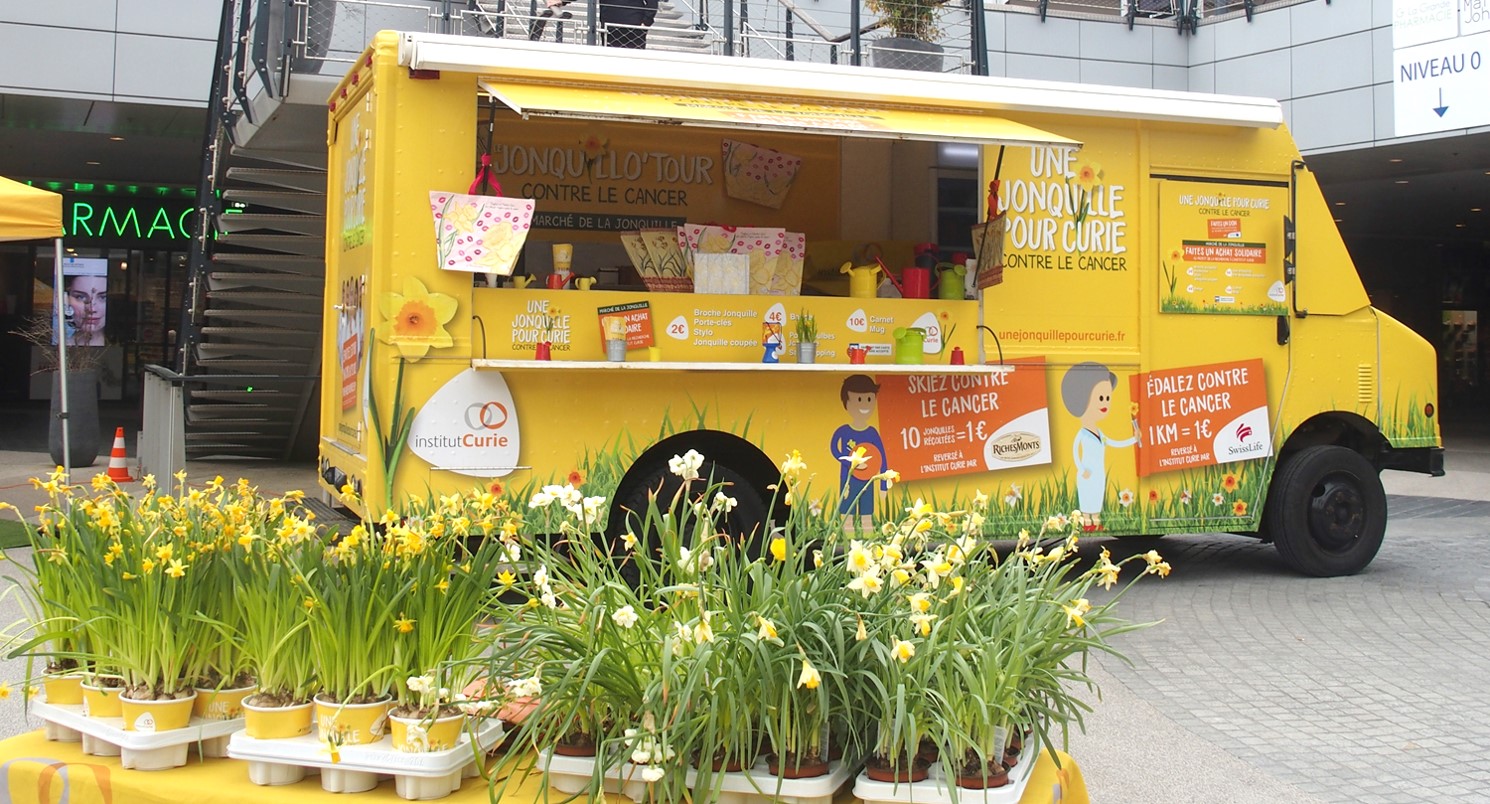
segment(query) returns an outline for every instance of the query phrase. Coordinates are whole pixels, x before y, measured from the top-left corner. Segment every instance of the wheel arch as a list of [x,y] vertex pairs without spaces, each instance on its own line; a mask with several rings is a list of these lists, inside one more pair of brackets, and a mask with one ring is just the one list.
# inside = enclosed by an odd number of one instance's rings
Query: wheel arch
[[729,467],[743,477],[766,505],[773,521],[784,521],[787,512],[784,500],[774,498],[774,490],[768,487],[780,481],[780,470],[759,446],[735,434],[717,430],[701,429],[673,434],[653,444],[636,457],[619,481],[611,501],[609,524],[623,523],[627,520],[622,502],[629,497],[634,485],[654,473],[659,466],[665,466],[673,456],[683,454],[692,449],[709,459]]
[[1382,468],[1383,458],[1390,448],[1389,442],[1373,422],[1357,414],[1344,411],[1329,411],[1310,417],[1293,430],[1278,453],[1279,463],[1290,454],[1311,446],[1328,445],[1342,446],[1357,452],[1379,470]]

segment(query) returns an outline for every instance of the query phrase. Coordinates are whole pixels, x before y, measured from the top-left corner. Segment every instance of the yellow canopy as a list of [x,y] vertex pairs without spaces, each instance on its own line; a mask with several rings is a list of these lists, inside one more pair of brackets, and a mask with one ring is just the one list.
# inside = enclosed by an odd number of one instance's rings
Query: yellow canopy
[[0,176],[0,241],[43,239],[52,239],[63,235],[62,216],[62,195],[33,187]]
[[772,97],[742,98],[679,91],[668,93],[642,89],[582,87],[556,84],[522,83],[506,77],[483,77],[479,83],[490,95],[522,115],[648,122],[790,132],[851,134],[863,137],[969,143],[983,145],[1073,145],[1076,141],[1017,122],[982,113],[920,107],[877,105],[853,101],[787,100]]

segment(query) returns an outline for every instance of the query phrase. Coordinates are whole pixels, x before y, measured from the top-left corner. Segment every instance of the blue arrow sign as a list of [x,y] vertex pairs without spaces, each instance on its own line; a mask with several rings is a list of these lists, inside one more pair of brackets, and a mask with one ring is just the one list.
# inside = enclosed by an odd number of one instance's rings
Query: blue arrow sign
[[1443,102],[1443,92],[1441,87],[1438,91],[1439,99],[1439,105],[1433,109],[1440,118],[1443,117],[1446,112],[1448,107]]

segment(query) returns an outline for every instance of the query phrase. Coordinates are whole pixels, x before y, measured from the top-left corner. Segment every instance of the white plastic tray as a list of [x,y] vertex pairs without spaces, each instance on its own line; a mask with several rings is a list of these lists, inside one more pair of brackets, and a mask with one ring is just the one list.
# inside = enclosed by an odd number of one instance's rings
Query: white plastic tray
[[98,718],[84,716],[81,705],[33,702],[30,710],[47,723],[46,732],[48,739],[71,740],[74,732],[81,738],[83,753],[98,756],[119,756],[124,768],[140,770],[162,770],[186,764],[188,747],[199,743],[204,757],[227,757],[226,744],[229,736],[243,727],[243,719],[209,720],[193,716],[185,728],[156,732],[125,731],[122,717]]
[[[383,777],[393,776],[398,796],[410,800],[428,800],[442,798],[459,789],[463,779],[477,774],[470,733],[463,731],[455,747],[442,751],[423,753],[408,753],[394,750],[390,736],[369,744],[340,746],[335,761],[314,730],[308,735],[279,739],[256,739],[242,732],[232,735],[227,747],[227,756],[247,761],[250,781],[260,785],[280,785],[300,782],[311,768],[319,769],[323,790],[340,793],[362,792],[376,787]],[[504,731],[498,719],[482,720],[475,737],[482,753],[503,739]]]
[[[783,804],[831,804],[837,792],[852,776],[852,766],[840,761],[830,763],[828,774],[814,778],[778,780],[770,771],[764,759],[747,772],[722,772],[714,775],[722,778],[719,791],[711,800],[717,804],[762,804],[767,801]],[[596,760],[591,757],[568,757],[540,750],[536,767],[548,770],[548,782],[554,789],[570,794],[586,793],[591,784]],[[606,774],[605,792],[623,794],[634,801],[646,801],[647,785],[641,778],[642,766],[624,763]],[[686,784],[692,789],[699,774],[691,768],[687,773]]]
[[[912,783],[890,783],[871,780],[864,772],[859,775],[853,789],[853,794],[865,804],[878,804],[882,802],[913,802],[917,804],[952,804],[953,798],[947,787],[956,785],[956,778],[946,778],[941,762],[934,762],[929,769],[928,780]],[[1022,755],[1020,760],[1009,772],[1009,782],[1001,787],[984,790],[957,788],[956,793],[956,804],[1016,804],[1021,800],[1036,759]]]

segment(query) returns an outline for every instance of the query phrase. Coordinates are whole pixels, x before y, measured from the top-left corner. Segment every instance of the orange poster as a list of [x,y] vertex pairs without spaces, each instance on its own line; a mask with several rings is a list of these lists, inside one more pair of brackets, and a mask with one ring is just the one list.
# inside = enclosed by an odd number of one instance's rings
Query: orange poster
[[1050,463],[1049,426],[1044,359],[1034,358],[988,368],[988,373],[905,375],[880,376],[879,420],[889,467],[898,472],[903,481]]
[[1252,360],[1164,370],[1131,376],[1131,397],[1137,401],[1138,444],[1137,453],[1139,476],[1266,457],[1272,454],[1263,360]]
[[612,337],[611,328],[624,333],[628,350],[644,348],[655,345],[650,302],[635,302],[624,304],[597,307],[597,312],[600,322],[602,339]]

